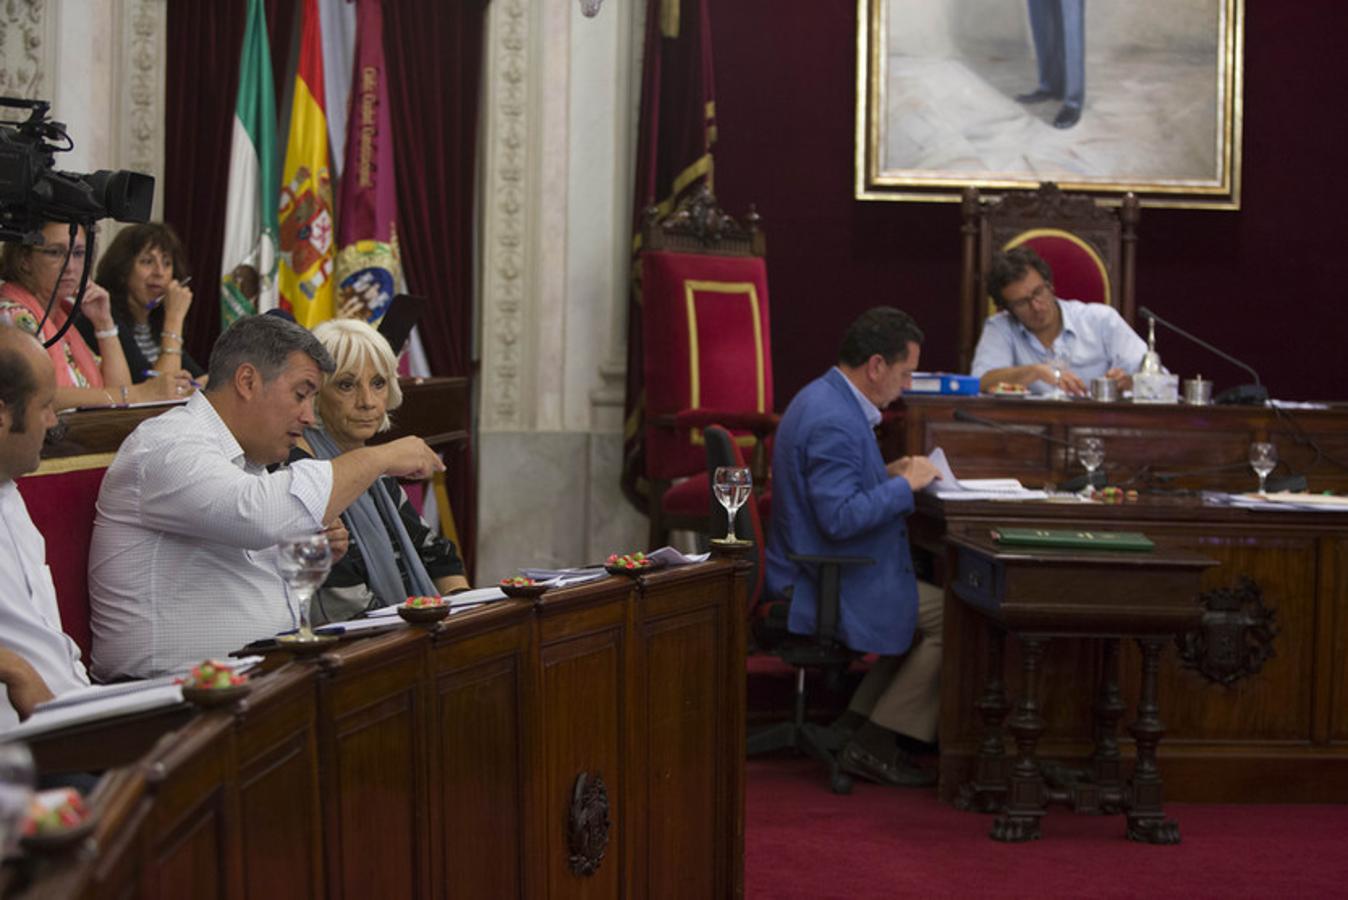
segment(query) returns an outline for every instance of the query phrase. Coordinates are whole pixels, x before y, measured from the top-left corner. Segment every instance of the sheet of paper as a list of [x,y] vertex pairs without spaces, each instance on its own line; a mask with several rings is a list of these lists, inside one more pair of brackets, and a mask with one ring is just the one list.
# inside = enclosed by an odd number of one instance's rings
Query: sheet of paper
[[165,675],[157,678],[103,685],[94,685],[65,692],[59,696],[36,707],[36,712],[46,712],[67,707],[145,691],[173,684],[177,675]]
[[170,684],[157,686],[147,690],[128,693],[35,713],[26,722],[0,734],[0,740],[14,740],[27,739],[71,726],[175,705],[183,702],[181,688],[177,685]]
[[1047,499],[1044,491],[1027,489],[1015,478],[957,479],[942,448],[937,447],[927,456],[942,476],[923,489],[944,500],[962,500],[1011,499],[1018,500]]
[[704,562],[711,556],[709,552],[689,554],[683,553],[670,546],[665,546],[647,554],[648,557],[659,560],[668,566],[686,565]]

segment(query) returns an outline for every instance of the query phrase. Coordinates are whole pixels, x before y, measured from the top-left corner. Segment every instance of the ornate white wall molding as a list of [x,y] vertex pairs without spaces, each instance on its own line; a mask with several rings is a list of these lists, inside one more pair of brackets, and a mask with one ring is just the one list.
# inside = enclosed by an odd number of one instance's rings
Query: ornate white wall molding
[[527,375],[525,352],[525,314],[530,286],[528,208],[531,188],[529,95],[530,91],[530,5],[528,0],[498,0],[488,8],[482,211],[482,368],[481,425],[484,430],[515,430],[527,425],[521,403],[521,386]]
[[115,64],[119,94],[117,99],[116,166],[152,175],[160,189],[156,189],[154,214],[157,219],[161,214],[165,135],[165,81],[167,6],[165,0],[122,0],[120,44]]
[[51,67],[47,59],[54,43],[53,36],[54,25],[47,0],[0,1],[0,95],[30,99],[41,98],[50,99],[51,87],[47,80]]

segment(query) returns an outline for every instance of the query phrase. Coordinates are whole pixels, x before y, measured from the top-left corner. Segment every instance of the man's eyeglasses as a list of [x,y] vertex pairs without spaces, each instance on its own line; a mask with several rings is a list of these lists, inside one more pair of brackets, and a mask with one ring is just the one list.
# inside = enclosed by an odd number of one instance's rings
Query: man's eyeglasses
[[1007,309],[1013,312],[1018,312],[1025,309],[1032,303],[1047,299],[1051,296],[1051,286],[1047,283],[1042,283],[1029,294],[1025,297],[1006,301],[1006,305]]
[[69,258],[73,261],[83,262],[87,250],[83,247],[77,247],[72,251],[68,251],[68,248],[61,246],[44,246],[32,248],[33,252],[44,256],[53,261],[64,260],[69,252]]

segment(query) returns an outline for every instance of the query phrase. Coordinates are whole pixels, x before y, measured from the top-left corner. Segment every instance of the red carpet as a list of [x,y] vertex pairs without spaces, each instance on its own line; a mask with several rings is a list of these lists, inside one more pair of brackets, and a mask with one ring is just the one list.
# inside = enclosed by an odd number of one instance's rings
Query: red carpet
[[1139,845],[1123,838],[1123,818],[1078,816],[1066,810],[1053,810],[1045,819],[1042,840],[1009,846],[986,838],[993,817],[960,812],[937,801],[934,790],[903,790],[858,783],[852,795],[840,797],[829,792],[821,765],[811,760],[783,757],[750,759],[747,779],[746,896],[763,900],[920,897],[1129,897],[1182,896],[1186,899],[1296,896],[1314,898],[1348,896],[1348,806],[1167,804],[1167,813],[1179,821],[1183,843],[1171,847]]

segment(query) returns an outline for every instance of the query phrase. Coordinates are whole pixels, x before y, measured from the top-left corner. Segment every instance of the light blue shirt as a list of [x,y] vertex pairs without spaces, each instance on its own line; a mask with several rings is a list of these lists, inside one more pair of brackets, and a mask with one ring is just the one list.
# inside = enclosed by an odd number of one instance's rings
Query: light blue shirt
[[835,366],[834,370],[842,375],[853,396],[857,401],[869,426],[873,428],[879,425],[882,418],[881,410],[859,390],[839,367]]
[[[1088,384],[1093,378],[1102,377],[1110,368],[1119,368],[1131,374],[1137,371],[1148,346],[1113,308],[1103,303],[1086,303],[1074,300],[1058,300],[1063,326],[1052,346],[1047,348],[1008,311],[1001,311],[986,320],[972,361],[971,374],[980,378],[988,371],[1007,367],[1048,363],[1056,358]],[[1033,393],[1048,393],[1053,386],[1036,380],[1030,387]]]

